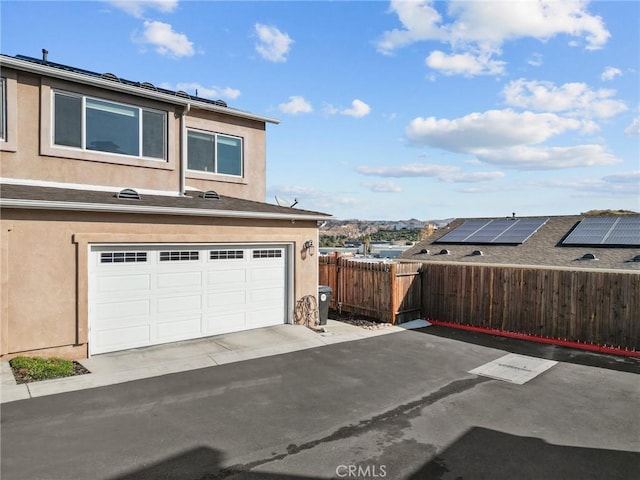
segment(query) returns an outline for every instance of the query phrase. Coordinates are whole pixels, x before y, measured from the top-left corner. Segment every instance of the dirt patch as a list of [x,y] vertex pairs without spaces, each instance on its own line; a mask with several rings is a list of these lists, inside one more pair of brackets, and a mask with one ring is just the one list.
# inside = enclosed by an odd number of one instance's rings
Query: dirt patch
[[337,310],[329,309],[329,318],[333,320],[339,321],[371,330],[390,326],[393,324],[389,323],[381,322],[374,318],[363,315],[356,314],[348,312],[341,312]]

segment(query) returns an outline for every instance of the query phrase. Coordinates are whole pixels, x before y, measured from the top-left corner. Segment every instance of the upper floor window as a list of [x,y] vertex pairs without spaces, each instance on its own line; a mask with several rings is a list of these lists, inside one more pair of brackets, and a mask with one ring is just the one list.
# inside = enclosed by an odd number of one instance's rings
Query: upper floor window
[[54,93],[53,144],[60,146],[65,146],[88,150],[113,153],[137,157],[144,157],[164,160],[166,156],[166,112],[133,106],[71,93],[55,91]]
[[1,103],[0,108],[0,141],[5,141],[6,139],[6,82],[5,78],[0,78],[0,99]]
[[188,130],[188,160],[187,164],[189,170],[237,176],[242,176],[242,139],[226,135],[209,133],[192,130]]

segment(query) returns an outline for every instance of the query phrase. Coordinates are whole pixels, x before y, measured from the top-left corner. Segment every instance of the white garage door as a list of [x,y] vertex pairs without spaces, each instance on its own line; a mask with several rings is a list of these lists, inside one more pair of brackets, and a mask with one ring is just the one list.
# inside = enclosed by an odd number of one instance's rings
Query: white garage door
[[90,253],[89,298],[90,353],[95,354],[281,324],[286,322],[287,300],[286,246],[223,246],[179,245],[134,247],[128,246],[93,246]]

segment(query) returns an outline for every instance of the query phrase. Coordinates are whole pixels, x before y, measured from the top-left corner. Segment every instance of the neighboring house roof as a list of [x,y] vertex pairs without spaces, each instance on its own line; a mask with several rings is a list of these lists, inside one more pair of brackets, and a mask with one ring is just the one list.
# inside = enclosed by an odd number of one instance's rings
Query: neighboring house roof
[[148,82],[137,82],[124,79],[110,73],[98,73],[45,60],[21,55],[11,56],[0,54],[0,64],[4,67],[9,67],[42,75],[66,80],[107,89],[158,100],[171,104],[184,106],[223,113],[229,115],[255,120],[268,123],[278,124],[279,120],[254,114],[228,107],[226,103],[220,100],[212,100],[191,95],[181,91],[174,91],[157,87]]
[[9,184],[1,184],[0,189],[0,207],[9,208],[106,212],[193,216],[225,217],[264,219],[309,220],[328,220],[332,215],[224,196],[208,199],[202,198],[202,192],[189,192],[184,196],[152,195],[141,195],[139,200],[118,198],[114,191],[102,191]]
[[[440,238],[449,233],[469,219],[456,219],[447,226],[439,229],[399,256],[398,259],[426,262],[444,262],[482,264],[500,264],[573,268],[640,270],[640,263],[631,260],[640,254],[640,246],[563,246],[562,241],[577,224],[586,217],[581,215],[576,216],[526,217],[548,219],[540,228],[521,244],[451,243],[437,242]],[[598,260],[585,260],[581,259],[585,253],[593,253]],[[483,255],[473,255],[473,251],[481,251]],[[448,250],[450,254],[441,254],[441,250]]]

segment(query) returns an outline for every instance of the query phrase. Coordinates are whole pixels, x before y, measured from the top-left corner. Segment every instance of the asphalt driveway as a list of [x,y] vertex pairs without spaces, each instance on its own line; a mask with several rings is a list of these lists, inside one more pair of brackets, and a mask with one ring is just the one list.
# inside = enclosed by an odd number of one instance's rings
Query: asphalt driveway
[[[110,480],[157,479],[326,479],[330,478],[387,479],[640,479],[640,362],[512,341],[490,341],[481,336],[466,336],[436,326],[284,354],[114,385],[6,403],[1,406],[1,472],[3,480],[72,479]],[[521,348],[524,354],[560,360],[555,366],[522,385],[470,374],[471,370]]]

